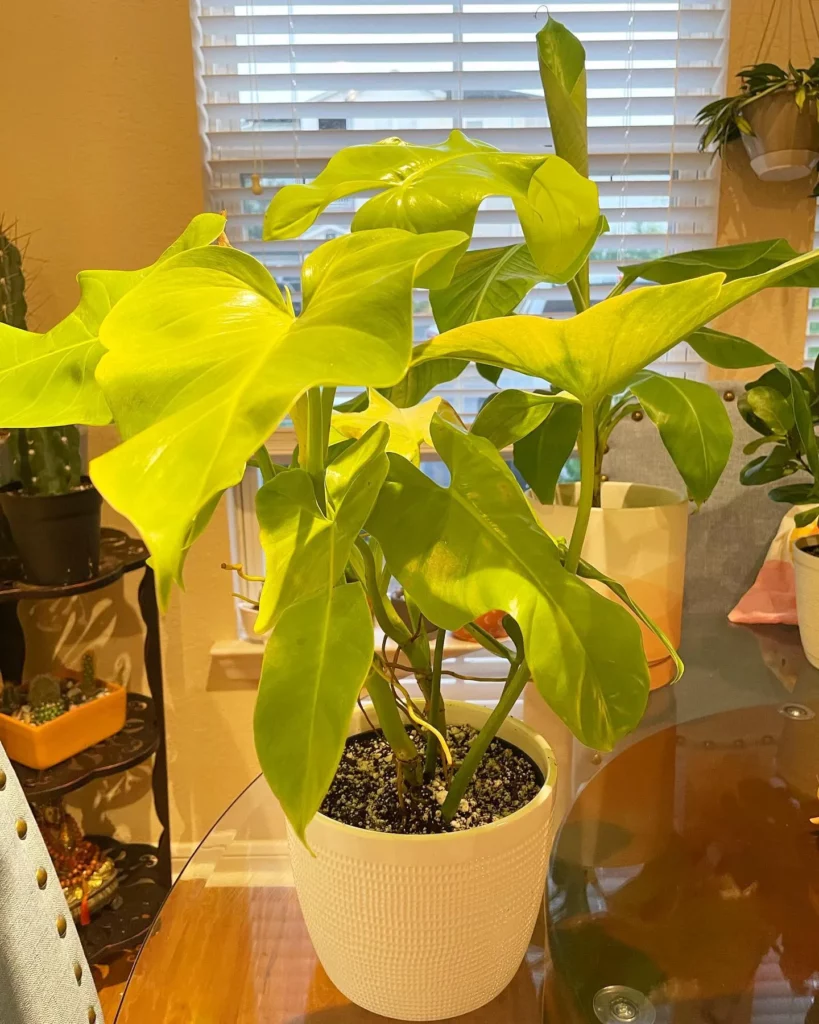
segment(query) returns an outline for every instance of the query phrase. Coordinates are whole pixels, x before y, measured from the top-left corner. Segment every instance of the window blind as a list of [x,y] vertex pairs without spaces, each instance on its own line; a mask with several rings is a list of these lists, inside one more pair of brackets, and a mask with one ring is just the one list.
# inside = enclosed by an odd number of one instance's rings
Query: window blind
[[[213,208],[228,211],[230,241],[261,259],[298,302],[300,264],[320,242],[346,232],[362,197],[336,201],[298,241],[261,241],[262,213],[279,186],[311,180],[338,149],[395,135],[419,145],[442,141],[453,127],[508,151],[553,152],[537,65],[534,36],[547,14],[543,4],[497,0],[487,3],[380,0],[305,0],[289,4],[204,5],[197,15],[201,84]],[[549,5],[549,12],[579,36],[587,52],[590,168],[612,231],[596,245],[591,270],[592,299],[601,299],[618,279],[617,265],[714,244],[717,162],[697,151],[696,111],[722,92],[727,0],[671,0],[667,2],[573,0]],[[482,204],[472,247],[495,247],[523,237],[510,201],[495,198]],[[541,285],[524,301],[521,311],[555,317],[570,315],[572,307],[566,287]],[[443,389],[462,412],[474,412],[490,386],[472,371]],[[700,376],[699,360],[684,344],[666,355],[660,370]],[[418,293],[415,304],[416,341],[436,330],[425,295]]]

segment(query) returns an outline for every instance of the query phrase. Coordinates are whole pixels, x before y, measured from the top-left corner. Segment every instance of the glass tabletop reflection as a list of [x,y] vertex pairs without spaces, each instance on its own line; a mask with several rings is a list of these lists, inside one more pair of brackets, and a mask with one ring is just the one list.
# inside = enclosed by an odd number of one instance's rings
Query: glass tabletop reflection
[[[554,746],[559,768],[550,867],[543,908],[524,962],[509,988],[493,1003],[460,1019],[467,1024],[593,1024],[598,1021],[652,1024],[819,1024],[819,842],[810,818],[819,815],[819,673],[804,660],[796,627],[733,627],[722,616],[687,614],[682,651],[687,671],[679,684],[652,691],[642,725],[611,753],[601,754],[579,745],[529,687],[520,714]],[[227,809],[181,873],[138,958],[117,1019],[118,1024],[302,1024],[355,1024],[385,1020],[350,1004],[327,979],[313,951],[292,885],[283,814],[260,777]]]

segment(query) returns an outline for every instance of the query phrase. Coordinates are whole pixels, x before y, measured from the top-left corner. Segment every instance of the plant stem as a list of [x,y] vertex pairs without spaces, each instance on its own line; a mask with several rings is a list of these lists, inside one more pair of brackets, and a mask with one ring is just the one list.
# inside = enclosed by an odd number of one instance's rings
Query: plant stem
[[324,476],[325,434],[324,436],[322,400],[320,387],[310,388],[307,394],[307,439],[305,457],[305,468],[312,480],[317,502],[322,512],[326,514],[327,509]]
[[446,798],[442,806],[442,815],[446,821],[450,821],[454,814],[485,753],[501,726],[512,710],[530,675],[527,663],[524,659],[518,666],[512,666],[507,684],[497,705],[472,743],[469,750],[454,777]]
[[322,460],[324,465],[326,465],[327,459],[327,453],[331,424],[331,420],[336,392],[336,387],[325,386],[321,390],[322,418]]
[[[432,666],[432,673],[430,683],[430,694],[426,714],[428,722],[433,726],[446,738],[446,725],[441,693],[441,672],[446,636],[446,630],[439,628],[437,633]],[[427,739],[425,763],[425,777],[432,778],[435,772],[439,747],[438,742],[434,735],[428,734]]]
[[378,572],[373,554],[368,544],[363,538],[359,537],[356,541],[356,547],[363,559],[365,576],[364,581],[366,591],[371,600],[374,614],[379,626],[385,634],[397,644],[402,647],[411,641],[411,633],[390,602],[382,592],[379,583]]
[[393,752],[397,762],[397,770],[403,769],[411,781],[420,783],[420,754],[406,731],[392,688],[386,679],[374,666],[364,684],[372,701],[382,731]]
[[576,518],[564,567],[571,573],[576,573],[581,555],[582,548],[590,518],[594,494],[596,431],[593,404],[583,403],[580,438],[580,468],[581,472],[580,489]]
[[265,445],[262,445],[257,451],[254,456],[255,463],[261,474],[263,483],[267,483],[276,476],[277,470]]
[[585,278],[582,270],[572,279],[567,284],[577,314],[586,310],[589,305],[589,297],[588,264],[583,267],[586,271]]
[[624,292],[628,286],[627,279],[624,274],[605,298],[609,299],[618,295]]
[[504,645],[497,639],[473,622],[467,624],[464,628],[482,647],[492,653],[503,658],[511,663],[514,659],[514,654]]

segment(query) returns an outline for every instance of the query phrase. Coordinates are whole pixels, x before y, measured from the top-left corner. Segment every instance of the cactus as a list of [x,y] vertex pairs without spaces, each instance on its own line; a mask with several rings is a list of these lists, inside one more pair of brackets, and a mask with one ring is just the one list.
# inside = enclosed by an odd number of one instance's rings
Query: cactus
[[27,494],[63,494],[81,485],[81,467],[80,438],[78,428],[73,426],[19,429],[10,431],[6,444],[11,463],[11,478],[20,482],[23,492]]
[[[75,426],[46,428],[10,430],[4,442],[6,458],[2,483],[19,482],[25,494],[64,494],[81,484],[81,461],[79,432]],[[27,304],[25,297],[25,281],[22,263],[23,255],[7,229],[0,225],[0,322],[22,330],[26,329]]]
[[22,254],[19,248],[12,240],[4,227],[0,224],[0,321],[22,330],[26,329],[27,304],[25,297],[25,280],[22,265]]
[[57,703],[63,701],[61,681],[56,677],[48,674],[41,674],[36,676],[30,681],[28,689],[28,702],[33,710],[43,705]]
[[90,700],[96,696],[97,688],[94,653],[90,650],[84,653],[82,657],[82,678],[80,684],[80,688],[85,699]]
[[31,724],[36,725],[42,725],[57,718],[64,714],[67,709],[64,701],[60,700],[40,705],[32,709],[31,716]]

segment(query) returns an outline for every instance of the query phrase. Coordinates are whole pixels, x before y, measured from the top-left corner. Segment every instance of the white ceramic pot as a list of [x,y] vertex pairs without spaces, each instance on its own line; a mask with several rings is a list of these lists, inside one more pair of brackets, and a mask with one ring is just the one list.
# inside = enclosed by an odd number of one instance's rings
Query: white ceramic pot
[[[324,969],[337,988],[353,1002],[373,1012],[399,1020],[438,1020],[464,1014],[489,1002],[508,985],[523,960],[543,898],[556,767],[550,746],[522,722],[509,718],[498,734],[528,754],[540,767],[547,782],[529,804],[500,821],[464,832],[427,836],[399,836],[353,828],[318,814],[305,831],[312,855],[287,828],[296,890],[311,939]],[[449,721],[481,727],[490,712],[476,705],[451,701],[446,704]],[[350,735],[369,729],[359,710],[351,723]]]
[[[607,481],[601,489],[602,509],[593,509],[581,556],[604,573],[624,585],[631,597],[664,631],[676,648],[680,644],[689,507],[687,500],[674,491],[663,487]],[[579,484],[558,485],[554,505],[544,505],[529,491],[529,496],[538,517],[546,529],[554,536],[570,538],[575,520]],[[652,631],[641,625],[644,647],[652,672],[652,687],[662,685],[673,679],[672,663],[664,646]],[[591,583],[603,594],[617,600],[602,584]]]
[[798,624],[802,643],[808,662],[819,668],[819,558],[808,553],[803,549],[819,547],[819,537],[813,536],[803,538],[795,542],[792,549],[795,579]]

